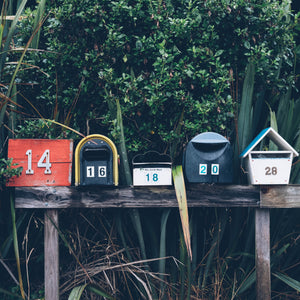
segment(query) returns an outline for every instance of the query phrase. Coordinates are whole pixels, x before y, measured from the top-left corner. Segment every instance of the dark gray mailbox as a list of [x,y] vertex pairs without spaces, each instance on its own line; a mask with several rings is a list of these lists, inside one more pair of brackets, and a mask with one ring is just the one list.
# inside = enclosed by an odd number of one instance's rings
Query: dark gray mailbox
[[229,141],[220,134],[212,132],[208,132],[197,135],[189,142],[186,148],[183,159],[183,164],[185,176],[188,182],[193,183],[231,183],[233,178],[233,152]]
[[76,148],[75,155],[75,185],[118,185],[118,157],[116,148],[114,144],[111,140],[104,136],[95,134],[88,136],[80,141]]

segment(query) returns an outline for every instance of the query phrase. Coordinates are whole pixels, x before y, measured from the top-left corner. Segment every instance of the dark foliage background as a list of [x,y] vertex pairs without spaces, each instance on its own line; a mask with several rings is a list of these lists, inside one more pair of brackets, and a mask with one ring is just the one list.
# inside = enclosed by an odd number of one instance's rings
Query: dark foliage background
[[[43,121],[41,117],[55,120],[85,134],[98,133],[106,135],[118,144],[124,138],[130,162],[134,155],[150,149],[170,154],[176,163],[180,163],[184,146],[196,134],[207,131],[215,131],[227,137],[234,146],[237,140],[237,126],[243,99],[247,99],[243,87],[249,65],[254,66],[255,76],[252,85],[254,92],[245,115],[253,124],[245,129],[250,140],[264,127],[277,124],[279,133],[299,151],[300,147],[299,130],[299,29],[298,18],[299,4],[293,0],[291,12],[289,1],[233,0],[158,1],[142,0],[99,1],[93,0],[58,0],[46,2],[45,12],[47,16],[39,38],[38,51],[29,49],[24,58],[25,65],[20,69],[14,82],[15,92],[7,95],[15,101],[7,104],[1,93],[0,119],[1,123],[1,157],[5,157],[7,137],[54,138],[73,138],[76,142],[81,138],[73,132]],[[60,212],[60,247],[61,287],[62,299],[67,299],[72,289],[88,281],[78,261],[93,274],[93,280],[97,289],[119,299],[141,299],[150,291],[154,299],[255,299],[254,240],[254,213],[252,209],[190,209],[190,225],[194,261],[188,260],[177,210],[157,210],[107,210],[103,211],[69,210]],[[276,299],[297,299],[300,288],[299,277],[299,231],[298,210],[271,210],[272,296]],[[27,293],[31,299],[43,298],[43,212],[17,210],[17,225],[22,272]],[[0,250],[1,268],[0,292],[3,299],[18,299],[19,289],[14,277],[17,272],[12,243],[11,224],[8,190],[0,191]],[[36,1],[28,1],[23,18],[11,42],[11,48],[24,46],[32,34],[36,14]],[[16,65],[11,63],[20,60],[20,51],[14,50],[7,54],[1,73],[1,92],[5,93]],[[143,263],[129,269],[123,266],[128,263],[166,256],[174,258]],[[87,288],[81,299],[104,299]],[[300,176],[299,164],[294,167],[293,182],[298,184]],[[104,271],[100,267],[120,264],[118,269]],[[118,103],[122,112],[122,124],[117,119]],[[12,15],[20,3],[13,3]],[[235,157],[241,150],[235,146]],[[236,183],[240,182],[240,176],[236,176]],[[290,281],[282,281],[283,275]]]

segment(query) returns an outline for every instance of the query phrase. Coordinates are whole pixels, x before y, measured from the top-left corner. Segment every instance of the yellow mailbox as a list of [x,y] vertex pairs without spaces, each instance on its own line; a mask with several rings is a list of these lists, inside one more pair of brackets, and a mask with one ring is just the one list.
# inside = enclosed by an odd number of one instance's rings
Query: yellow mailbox
[[75,151],[75,185],[100,185],[109,186],[113,185],[118,186],[119,177],[118,172],[118,156],[116,147],[110,139],[102,135],[97,134],[93,134],[82,139],[78,144]]

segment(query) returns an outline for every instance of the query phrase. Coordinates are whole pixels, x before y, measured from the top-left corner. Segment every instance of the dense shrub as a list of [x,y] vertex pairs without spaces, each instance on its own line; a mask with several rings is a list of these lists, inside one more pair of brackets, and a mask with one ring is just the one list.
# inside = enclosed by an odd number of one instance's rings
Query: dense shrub
[[[50,111],[60,120],[85,133],[88,125],[89,131],[112,135],[116,140],[119,127],[116,127],[113,103],[119,99],[122,109],[125,135],[129,152],[142,151],[146,149],[155,149],[161,151],[169,151],[171,145],[180,140],[182,145],[197,133],[212,130],[228,136],[232,134],[234,114],[239,97],[239,90],[248,59],[256,61],[257,71],[257,90],[269,91],[266,97],[267,102],[292,82],[289,76],[293,45],[288,20],[289,16],[285,1],[215,1],[155,1],[143,0],[103,1],[65,0],[52,3],[52,11],[44,28],[43,47],[51,52],[35,53],[29,58],[50,76],[39,73],[31,80],[40,84],[34,89],[30,89],[31,101],[37,102],[44,115],[49,116]],[[29,17],[20,29],[24,38],[30,25]]]

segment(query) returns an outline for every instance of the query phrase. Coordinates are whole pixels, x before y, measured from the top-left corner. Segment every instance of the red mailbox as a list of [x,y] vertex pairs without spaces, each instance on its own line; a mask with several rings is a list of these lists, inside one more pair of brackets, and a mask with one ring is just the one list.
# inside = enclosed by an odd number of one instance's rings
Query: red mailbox
[[23,167],[22,174],[18,177],[14,177],[9,181],[8,186],[70,186],[71,184],[72,165],[73,145],[73,140],[59,140],[37,139],[10,139],[8,146],[8,158],[13,158],[13,163],[19,164],[15,167]]

